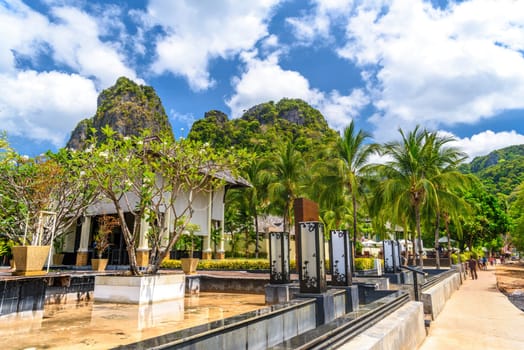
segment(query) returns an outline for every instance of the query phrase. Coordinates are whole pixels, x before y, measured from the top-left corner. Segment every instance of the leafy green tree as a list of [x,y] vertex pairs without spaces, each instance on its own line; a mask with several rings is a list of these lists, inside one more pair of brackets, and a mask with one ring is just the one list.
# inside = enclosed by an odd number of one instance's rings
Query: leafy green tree
[[258,220],[259,214],[263,213],[267,210],[268,202],[268,197],[267,190],[271,177],[269,170],[269,162],[263,158],[253,158],[248,164],[246,168],[242,171],[242,175],[251,185],[250,187],[235,189],[229,191],[227,195],[227,203],[236,202],[237,206],[241,207],[245,210],[250,222],[254,222],[254,226],[255,238],[254,242],[255,246],[255,257],[258,258],[259,252],[259,236],[260,230]]
[[354,121],[351,121],[350,125],[344,129],[343,135],[336,144],[333,150],[334,161],[338,163],[338,165],[342,171],[338,173],[343,176],[341,180],[345,188],[351,199],[353,222],[353,246],[355,246],[357,241],[357,232],[358,222],[357,224],[358,199],[362,181],[362,171],[367,164],[371,155],[378,151],[378,145],[373,143],[365,143],[367,139],[372,136],[363,130],[356,131]]
[[454,181],[459,181],[455,172],[442,172],[443,169],[456,166],[462,154],[452,147],[445,146],[454,139],[440,136],[438,134],[422,130],[417,127],[406,135],[400,128],[401,140],[384,144],[383,153],[391,159],[376,168],[385,179],[377,187],[375,193],[376,207],[389,202],[392,215],[398,223],[401,219],[406,208],[410,208],[412,213],[418,239],[419,266],[423,266],[422,256],[423,252],[421,226],[424,206],[439,206],[439,190],[454,187]]
[[471,250],[476,246],[482,245],[486,242],[490,242],[498,237],[505,234],[510,231],[511,221],[505,210],[504,205],[497,196],[487,192],[483,186],[476,186],[466,194],[465,198],[473,210],[472,214],[463,218],[463,234],[462,239],[459,238],[461,248],[467,247]]
[[303,191],[304,184],[308,176],[306,165],[300,153],[295,148],[292,142],[288,142],[280,147],[278,151],[270,159],[270,170],[273,176],[272,180],[268,186],[269,197],[271,201],[272,209],[281,213],[283,218],[283,226],[285,231],[290,232],[292,213],[294,200],[298,198]]
[[[96,198],[96,193],[89,183],[84,175],[82,166],[77,153],[63,149],[54,154],[50,152],[44,155],[34,158],[21,156],[11,149],[4,135],[0,140],[0,223],[2,233],[10,239],[19,244],[33,244],[50,245],[53,235],[58,238],[67,233],[86,208]],[[47,220],[40,216],[40,212],[51,212],[55,214],[55,220]]]
[[524,182],[520,185],[519,185],[511,195],[509,199],[510,205],[509,210],[509,214],[513,223],[511,230],[511,236],[510,240],[512,245],[519,251],[524,251],[524,211],[521,210],[524,206]]
[[[223,178],[225,173],[237,175],[236,171],[242,164],[242,155],[231,152],[227,155],[216,152],[208,145],[184,139],[175,142],[169,134],[153,137],[147,135],[127,137],[119,137],[116,132],[107,127],[102,130],[105,136],[105,142],[98,144],[96,138],[91,139],[87,150],[79,153],[84,156],[83,166],[87,177],[103,196],[114,208],[118,216],[130,263],[130,270],[135,275],[142,274],[137,265],[136,252],[142,222],[148,222],[147,238],[150,250],[146,273],[156,273],[162,261],[180,238],[190,223],[193,213],[193,204],[197,195],[209,193],[218,187],[225,185]],[[125,218],[125,213],[130,213],[134,218],[133,223],[129,223]],[[167,220],[175,224],[169,226]]]
[[[435,163],[435,173],[431,176],[434,192],[434,196],[428,196],[429,200],[424,207],[424,211],[425,219],[428,223],[428,233],[431,231],[429,227],[433,226],[434,236],[434,246],[436,254],[436,262],[437,268],[440,268],[440,246],[439,242],[440,234],[441,218],[445,217],[446,220],[453,220],[459,224],[458,218],[461,214],[465,214],[468,209],[466,202],[462,198],[465,192],[475,184],[475,177],[470,176],[463,174],[457,170],[459,165],[466,159],[466,154],[455,148],[447,145],[455,139],[451,137],[445,137],[439,136],[435,133],[429,133],[426,140],[430,157],[429,163]],[[457,226],[460,232],[460,225]]]

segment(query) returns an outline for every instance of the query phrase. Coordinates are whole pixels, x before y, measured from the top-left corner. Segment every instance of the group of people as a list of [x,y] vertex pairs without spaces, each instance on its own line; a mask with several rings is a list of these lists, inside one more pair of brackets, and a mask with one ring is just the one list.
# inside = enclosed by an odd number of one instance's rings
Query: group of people
[[[472,255],[469,260],[468,260],[466,265],[470,272],[471,277],[472,279],[476,279],[478,278],[477,271],[477,265],[480,271],[481,270],[487,270],[487,266],[488,260],[485,256],[477,260],[473,255]],[[496,259],[494,257],[490,257],[489,260],[490,265],[492,266],[496,263]],[[504,263],[504,259],[503,261],[501,257],[501,263]]]

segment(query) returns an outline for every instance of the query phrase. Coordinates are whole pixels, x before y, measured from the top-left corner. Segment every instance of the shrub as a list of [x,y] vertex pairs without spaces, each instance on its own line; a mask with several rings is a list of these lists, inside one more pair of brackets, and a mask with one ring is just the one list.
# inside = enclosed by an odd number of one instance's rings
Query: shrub
[[[269,270],[269,261],[265,259],[224,259],[220,260],[201,260],[199,261],[197,269],[204,270]],[[168,269],[181,269],[181,264],[180,260],[166,259],[161,263],[161,268]]]
[[374,268],[374,259],[372,258],[355,258],[355,269],[360,271],[363,270],[369,270]]
[[[270,264],[268,259],[238,259],[230,258],[232,259],[210,260],[200,260],[197,269],[204,270],[260,270],[270,270]],[[357,270],[368,270],[374,268],[374,258],[355,258],[355,266]],[[181,269],[181,264],[180,260],[170,259],[165,259],[161,264],[161,268],[166,269]],[[293,259],[290,263],[290,271],[296,271],[296,264]]]
[[[470,259],[471,253],[469,252],[465,252],[460,254],[461,262],[463,263]],[[458,256],[456,253],[452,253],[454,254],[451,254],[452,264],[458,264]]]

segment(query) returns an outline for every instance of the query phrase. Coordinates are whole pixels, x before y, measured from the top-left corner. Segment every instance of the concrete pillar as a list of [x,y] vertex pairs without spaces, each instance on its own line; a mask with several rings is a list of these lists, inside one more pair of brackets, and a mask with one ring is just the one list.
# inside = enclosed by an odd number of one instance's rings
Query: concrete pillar
[[170,224],[172,216],[171,213],[171,209],[168,209],[165,213],[165,222],[164,227],[160,235],[160,244],[161,248],[166,248],[169,240],[169,231],[171,226]]
[[212,221],[212,206],[213,198],[213,194],[212,190],[209,194],[208,206],[207,219],[207,225],[208,229],[207,236],[204,236],[203,245],[202,259],[207,260],[211,259],[212,257],[211,241]]
[[221,220],[220,223],[220,240],[219,247],[217,251],[217,253],[215,257],[217,259],[223,259],[225,258],[224,239],[224,234],[225,228],[224,220]]
[[90,234],[91,224],[91,216],[84,216],[81,229],[81,234],[79,247],[77,252],[75,266],[83,266],[87,265],[88,259],[89,238]]
[[149,224],[145,218],[141,218],[140,229],[138,245],[136,252],[137,265],[140,267],[147,267],[149,262],[149,250],[147,236],[147,232],[149,228]]

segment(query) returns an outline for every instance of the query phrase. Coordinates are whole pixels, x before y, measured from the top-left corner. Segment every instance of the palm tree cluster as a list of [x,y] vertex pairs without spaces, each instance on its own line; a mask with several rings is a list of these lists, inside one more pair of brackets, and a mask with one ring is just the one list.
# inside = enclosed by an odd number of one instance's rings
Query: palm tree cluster
[[[293,203],[296,198],[306,197],[319,203],[321,220],[328,229],[349,229],[355,247],[362,234],[371,223],[371,231],[386,234],[386,227],[402,227],[405,234],[413,231],[418,238],[418,248],[414,253],[420,257],[418,264],[422,265],[422,232],[434,232],[435,248],[439,248],[440,229],[442,225],[449,235],[450,222],[456,234],[460,234],[461,219],[468,213],[468,204],[462,198],[475,182],[474,178],[458,171],[458,167],[466,158],[464,153],[452,146],[453,138],[416,127],[413,131],[406,133],[400,129],[400,140],[381,145],[371,142],[371,135],[355,127],[352,121],[336,141],[320,149],[313,155],[303,155],[295,147],[293,139],[283,143],[277,151],[269,155],[256,157],[243,173],[254,187],[247,189],[230,191],[227,198],[229,210],[244,211],[244,219],[250,217],[255,226],[248,229],[255,237],[255,250],[258,254],[260,228],[257,219],[262,214],[279,215],[283,221],[283,229],[289,232],[292,222]],[[372,157],[382,160],[373,164]]]

